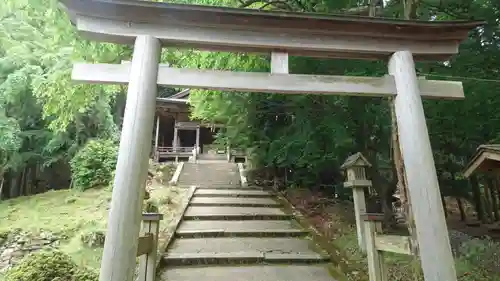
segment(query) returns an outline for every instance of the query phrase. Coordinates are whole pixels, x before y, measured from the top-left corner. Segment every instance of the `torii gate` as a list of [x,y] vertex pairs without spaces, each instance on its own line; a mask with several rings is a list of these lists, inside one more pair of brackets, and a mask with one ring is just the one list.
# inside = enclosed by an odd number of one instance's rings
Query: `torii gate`
[[[385,19],[265,11],[124,0],[63,0],[64,4],[81,34],[90,39],[121,44],[134,44],[132,64],[75,64],[72,78],[79,82],[128,84],[128,92],[106,239],[100,274],[100,281],[132,281],[139,230],[143,185],[146,179],[147,162],[151,147],[151,128],[153,124],[157,84],[177,87],[289,94],[325,94],[386,97],[395,95],[395,108],[401,148],[416,226],[423,271],[427,281],[455,281],[456,277],[435,168],[421,98],[464,99],[462,82],[432,81],[417,78],[413,60],[445,60],[458,52],[458,46],[471,29],[481,26],[482,22],[414,22]],[[226,51],[272,53],[271,73],[253,73],[173,68],[159,64],[160,52],[164,46]],[[359,59],[388,59],[389,75],[377,78],[288,74],[288,54],[300,56]]]

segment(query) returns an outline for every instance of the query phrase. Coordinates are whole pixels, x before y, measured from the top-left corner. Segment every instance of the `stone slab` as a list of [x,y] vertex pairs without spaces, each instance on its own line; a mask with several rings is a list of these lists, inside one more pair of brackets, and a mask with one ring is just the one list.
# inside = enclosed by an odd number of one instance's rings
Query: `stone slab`
[[240,179],[237,165],[233,163],[221,162],[217,163],[185,163],[179,179],[179,185],[195,185],[200,187],[198,188],[216,188],[220,187],[227,188],[240,188]]
[[281,220],[270,220],[248,221],[228,221],[223,220],[219,221],[183,221],[179,227],[178,231],[208,230],[215,229],[221,229],[227,231],[244,231],[251,230],[258,231],[265,230],[288,229],[299,229],[291,221]]
[[279,206],[278,202],[270,198],[255,198],[233,197],[196,197],[191,200],[190,205],[195,206],[203,205],[220,206],[275,206]]
[[205,184],[201,183],[203,184],[197,184],[198,188],[201,189],[248,189],[252,187],[242,187],[239,183],[237,184],[232,185],[224,183],[215,183]]
[[270,192],[254,189],[256,190],[250,189],[197,189],[195,193],[195,197],[210,197],[208,196],[217,197],[225,196],[228,197],[269,197],[274,196]]
[[188,220],[236,220],[263,219],[287,219],[291,217],[291,215],[284,213],[280,208],[264,207],[224,207],[205,206],[207,207],[199,206],[190,206],[184,214],[183,219]]
[[285,220],[266,220],[230,221],[225,220],[219,221],[205,221],[193,220],[191,221],[183,221],[176,232],[176,236],[185,238],[202,237],[276,237],[292,237],[303,236],[307,234],[307,231],[295,226],[291,221]]
[[329,261],[329,257],[325,255],[321,255],[316,253],[304,253],[268,254],[255,251],[250,252],[212,253],[213,252],[190,253],[171,253],[165,254],[162,258],[167,265],[173,266],[184,265],[182,266],[208,264],[216,265],[225,264],[229,265],[236,264],[272,264],[270,263],[287,264],[293,263],[296,264],[303,264],[324,263]]
[[236,238],[232,237],[228,238],[224,237],[225,238],[202,238],[180,239],[174,240],[171,246],[168,250],[168,254],[210,253],[233,253],[256,252],[260,252],[265,254],[269,254],[273,253],[278,254],[289,254],[300,253],[315,254],[314,247],[311,241],[307,239],[295,238]]
[[234,252],[230,253],[220,252],[215,253],[210,252],[192,253],[171,253],[165,254],[162,258],[165,263],[170,266],[182,265],[184,266],[189,265],[212,264],[246,264],[250,263],[255,264],[264,262],[264,254],[260,252],[254,251],[250,251],[248,252]]
[[290,263],[295,262],[293,263],[301,262],[299,263],[320,262],[329,262],[329,257],[325,255],[322,255],[318,253],[264,253],[264,262],[283,262]]
[[173,267],[163,270],[159,275],[159,281],[223,281],[227,280],[234,281],[324,281],[336,281],[330,274],[327,266],[323,265],[239,265],[237,266],[205,266]]

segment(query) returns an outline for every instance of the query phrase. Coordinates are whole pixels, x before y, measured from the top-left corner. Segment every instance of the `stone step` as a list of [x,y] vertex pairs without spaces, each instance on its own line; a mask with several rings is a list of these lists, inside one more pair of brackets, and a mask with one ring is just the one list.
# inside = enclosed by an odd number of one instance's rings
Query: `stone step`
[[329,260],[328,256],[310,249],[315,247],[310,240],[298,238],[266,238],[247,237],[243,238],[227,237],[222,238],[205,238],[175,239],[168,251],[163,257],[167,264],[172,265],[203,264],[217,264],[221,263],[225,264],[238,263],[287,263],[291,262],[298,263],[307,263],[324,262]]
[[271,193],[263,190],[251,189],[234,189],[229,190],[225,189],[197,189],[194,196],[199,197],[219,197],[223,196],[228,197],[269,197],[273,196]]
[[318,281],[336,281],[330,276],[330,271],[327,265],[240,265],[236,266],[202,266],[194,267],[190,266],[186,267],[170,267],[162,271],[159,275],[159,281],[196,281],[224,281],[228,280],[233,281],[307,281],[311,280]]
[[286,214],[280,208],[262,207],[233,207],[191,206],[187,208],[187,209],[183,217],[184,220],[283,220],[292,218],[291,214]]
[[236,206],[259,207],[276,207],[280,205],[278,202],[270,198],[254,198],[232,197],[193,197],[190,203],[191,206]]
[[306,236],[308,232],[294,225],[291,221],[285,220],[280,220],[258,221],[254,220],[252,221],[183,221],[176,232],[176,237],[181,238],[196,238],[203,237],[207,238],[212,237],[299,237]]
[[283,254],[279,253],[263,253],[255,251],[251,251],[249,252],[230,253],[208,252],[190,253],[168,254],[163,256],[163,260],[166,264],[174,266],[184,265],[205,265],[240,264],[269,264],[276,263],[287,264],[291,263],[298,264],[303,264],[324,263],[329,261],[329,257],[325,255],[321,255],[316,253],[287,253]]
[[238,185],[233,184],[219,183],[210,183],[208,184],[204,183],[198,186],[199,189],[249,189],[249,187],[242,187],[241,185],[237,184]]
[[259,238],[255,237],[249,238],[237,238],[231,237],[227,238],[203,238],[181,239],[175,239],[169,248],[167,253],[174,254],[208,252],[232,253],[251,252],[256,251],[264,253],[314,253],[316,252],[310,249],[316,249],[316,245],[309,239],[303,238]]

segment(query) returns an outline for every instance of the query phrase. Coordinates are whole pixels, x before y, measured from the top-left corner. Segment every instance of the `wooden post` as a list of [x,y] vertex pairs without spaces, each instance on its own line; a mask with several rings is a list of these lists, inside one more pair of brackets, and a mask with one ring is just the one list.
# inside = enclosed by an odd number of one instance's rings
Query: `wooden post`
[[177,151],[178,141],[178,129],[176,124],[174,125],[174,129],[173,146],[173,151],[175,152]]
[[[363,224],[360,218],[360,214],[364,212],[366,212],[366,202],[365,198],[364,189],[361,187],[354,187],[353,185],[353,198],[355,210],[355,215],[357,231],[358,240],[358,244],[360,248],[363,252],[366,251],[366,235],[365,230],[363,226]],[[348,176],[348,180],[350,180],[349,178]]]
[[156,122],[156,128],[155,145],[155,153],[158,149],[159,143],[159,129],[160,121],[160,117],[158,114]]
[[160,222],[163,218],[163,215],[154,213],[150,213],[146,214],[143,214],[143,232],[146,236],[140,238],[152,238],[145,241],[148,241],[148,243],[144,243],[144,249],[139,248],[137,252],[140,257],[138,275],[137,281],[154,281],[156,273],[157,250],[158,246],[158,242],[159,226]]
[[382,228],[383,213],[382,215],[375,216],[375,220],[372,215],[366,214],[361,214],[362,223],[365,230],[366,236],[366,249],[368,265],[369,277],[369,281],[387,281],[387,272],[385,266],[383,262],[383,253],[376,248],[375,242],[375,238],[377,233],[381,234]]
[[272,52],[271,57],[271,73],[288,74],[289,72],[288,57],[288,53],[278,52]]
[[133,277],[136,263],[135,259],[137,250],[141,216],[142,199],[144,190],[143,186],[147,178],[147,164],[151,148],[151,127],[154,123],[154,119],[157,90],[157,77],[161,46],[159,40],[151,36],[144,35],[136,38],[132,60],[125,112],[118,157],[107,230],[100,272],[99,281],[131,281]]
[[366,237],[365,228],[361,216],[362,214],[366,213],[366,203],[364,191],[365,187],[371,187],[371,181],[367,180],[365,168],[372,165],[363,157],[361,153],[357,153],[347,158],[341,168],[347,171],[347,180],[344,184],[344,187],[352,188],[353,192],[353,197],[358,241],[358,245],[364,253],[366,250]]
[[415,221],[420,255],[425,281],[453,281],[457,280],[443,207],[441,201],[439,186],[432,152],[416,73],[412,53],[408,51],[400,51],[393,54],[389,62],[389,73],[394,77],[397,93],[395,100],[395,110],[396,114],[401,153],[403,160],[409,193],[412,202],[411,206]]
[[197,127],[196,132],[196,143],[195,148],[197,153],[199,153],[199,149],[200,137],[200,127]]

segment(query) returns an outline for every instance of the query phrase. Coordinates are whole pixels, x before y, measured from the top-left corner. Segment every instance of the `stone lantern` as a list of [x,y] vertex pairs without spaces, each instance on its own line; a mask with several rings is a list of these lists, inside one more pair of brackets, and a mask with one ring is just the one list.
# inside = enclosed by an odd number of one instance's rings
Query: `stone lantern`
[[352,188],[357,232],[358,244],[362,251],[366,251],[366,237],[361,216],[366,213],[366,201],[364,192],[365,188],[371,188],[372,184],[371,180],[367,180],[366,173],[366,168],[372,166],[360,152],[348,157],[341,167],[341,169],[346,171],[347,177],[347,181],[343,183],[345,188]]

